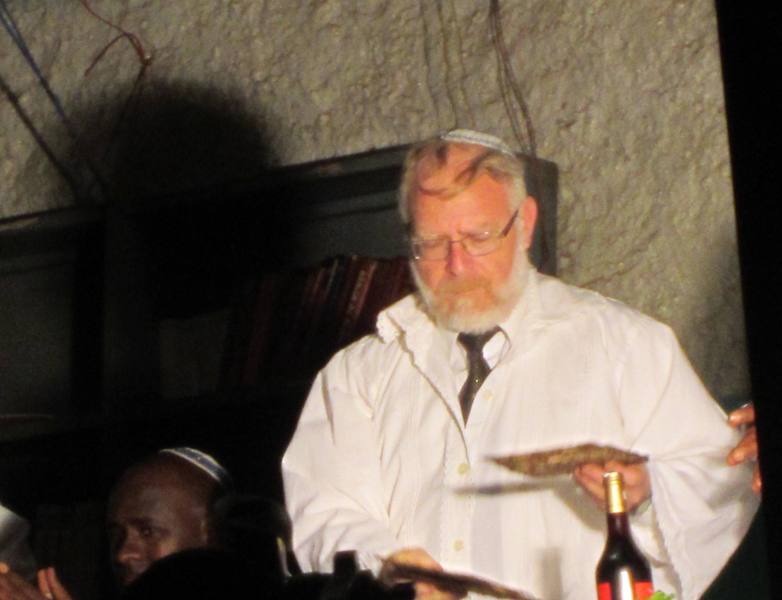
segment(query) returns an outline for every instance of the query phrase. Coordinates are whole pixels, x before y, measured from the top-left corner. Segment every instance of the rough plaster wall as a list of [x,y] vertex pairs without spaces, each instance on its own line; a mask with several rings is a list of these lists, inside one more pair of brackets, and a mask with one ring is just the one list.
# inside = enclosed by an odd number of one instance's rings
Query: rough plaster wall
[[[502,18],[513,67],[527,97],[538,140],[538,155],[557,162],[561,175],[558,245],[561,278],[622,300],[672,325],[710,390],[722,396],[748,392],[728,149],[714,10],[711,0],[502,0]],[[93,9],[136,34],[155,57],[145,79],[142,98],[174,93],[238,115],[233,131],[244,131],[243,148],[264,147],[243,162],[215,150],[225,168],[211,171],[196,184],[253,175],[256,162],[297,163],[409,142],[454,125],[467,126],[512,136],[497,80],[497,61],[489,33],[488,0],[256,0],[171,2],[91,0]],[[35,57],[64,104],[96,163],[109,164],[103,150],[138,71],[138,61],[129,44],[118,42],[87,77],[82,74],[97,53],[116,33],[89,15],[79,2],[8,2]],[[4,97],[0,102],[0,218],[71,204],[73,195],[53,171]],[[72,147],[43,94],[5,34],[0,37],[0,74],[59,154],[72,156]],[[136,183],[142,192],[182,185],[167,164],[158,177]],[[154,171],[160,158],[131,155],[145,171]],[[82,169],[77,186],[81,194],[96,195]],[[159,133],[141,119],[133,127],[153,137]],[[195,156],[190,163],[216,158]]]

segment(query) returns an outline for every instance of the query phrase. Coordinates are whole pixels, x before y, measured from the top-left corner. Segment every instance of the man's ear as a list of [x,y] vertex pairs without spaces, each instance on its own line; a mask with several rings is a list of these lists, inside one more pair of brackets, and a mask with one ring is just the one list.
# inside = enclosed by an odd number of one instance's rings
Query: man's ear
[[520,216],[523,222],[522,235],[522,240],[524,248],[528,250],[532,244],[533,236],[538,215],[538,208],[537,201],[531,196],[527,196],[519,209]]

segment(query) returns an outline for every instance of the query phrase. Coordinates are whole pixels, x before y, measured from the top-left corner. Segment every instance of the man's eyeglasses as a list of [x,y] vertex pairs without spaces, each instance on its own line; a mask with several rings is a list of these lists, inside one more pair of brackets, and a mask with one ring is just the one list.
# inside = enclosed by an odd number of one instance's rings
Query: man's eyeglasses
[[509,234],[513,223],[518,214],[518,208],[513,213],[505,226],[497,233],[489,231],[485,232],[468,234],[459,239],[452,240],[445,236],[424,239],[420,238],[411,238],[410,242],[413,258],[417,260],[443,260],[447,258],[452,244],[460,243],[467,254],[475,257],[489,254],[499,249],[503,239]]

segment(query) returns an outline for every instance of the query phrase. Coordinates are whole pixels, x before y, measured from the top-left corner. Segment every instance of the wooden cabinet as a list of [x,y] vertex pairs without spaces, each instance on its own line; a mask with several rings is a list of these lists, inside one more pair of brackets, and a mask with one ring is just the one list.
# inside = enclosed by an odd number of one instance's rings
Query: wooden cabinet
[[[0,499],[32,520],[50,507],[101,503],[119,470],[141,455],[164,446],[192,445],[213,453],[228,466],[241,489],[281,499],[279,459],[291,435],[309,385],[310,372],[230,390],[218,390],[225,339],[240,288],[265,271],[305,268],[337,255],[392,257],[406,254],[404,231],[396,210],[397,187],[405,146],[344,158],[278,169],[252,181],[196,190],[191,193],[34,215],[0,223],[0,361],[0,415]],[[555,272],[556,166],[539,160],[530,184],[540,198],[541,218],[532,253],[533,259],[545,272]],[[39,417],[23,420],[10,416],[33,412]]]

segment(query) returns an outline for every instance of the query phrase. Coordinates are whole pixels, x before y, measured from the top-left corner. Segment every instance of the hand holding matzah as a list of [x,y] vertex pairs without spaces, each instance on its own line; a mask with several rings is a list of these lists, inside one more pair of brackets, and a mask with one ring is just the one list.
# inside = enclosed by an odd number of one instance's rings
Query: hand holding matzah
[[602,509],[606,505],[602,480],[603,473],[610,471],[620,472],[624,479],[628,510],[634,510],[650,497],[650,485],[648,473],[643,463],[647,461],[647,457],[636,453],[609,446],[589,443],[530,453],[489,458],[494,462],[516,472],[537,477],[559,475],[572,473],[575,480]]

